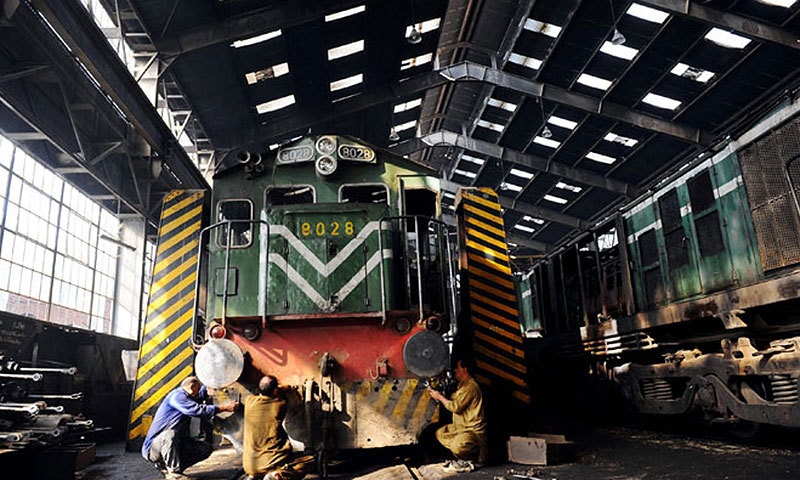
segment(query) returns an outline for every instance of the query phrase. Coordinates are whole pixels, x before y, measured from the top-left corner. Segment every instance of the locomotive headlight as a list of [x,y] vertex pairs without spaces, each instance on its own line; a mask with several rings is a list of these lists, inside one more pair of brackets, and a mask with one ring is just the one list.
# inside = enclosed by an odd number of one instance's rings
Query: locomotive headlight
[[328,176],[332,174],[336,171],[338,164],[337,160],[334,157],[323,156],[316,160],[316,169],[317,173],[324,176]]
[[329,156],[334,154],[336,150],[336,142],[334,138],[329,136],[323,136],[318,139],[316,143],[315,147],[318,153],[322,155]]

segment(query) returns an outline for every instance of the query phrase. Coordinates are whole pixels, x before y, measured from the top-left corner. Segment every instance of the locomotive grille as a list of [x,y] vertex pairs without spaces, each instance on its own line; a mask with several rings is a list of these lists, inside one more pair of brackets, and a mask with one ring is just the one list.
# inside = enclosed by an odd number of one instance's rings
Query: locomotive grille
[[651,400],[674,400],[675,398],[672,386],[666,379],[655,378],[657,379],[642,379],[640,384],[644,398]]
[[[768,270],[782,267],[800,262],[800,221],[791,190],[786,179],[786,172],[783,159],[791,159],[800,156],[800,119],[795,119],[742,151],[740,157],[742,173],[745,183],[763,268]],[[789,170],[794,186],[800,185],[800,169],[790,167]]]
[[771,376],[770,381],[772,396],[772,402],[780,404],[793,404],[797,402],[798,398],[798,380],[795,378],[791,378],[789,374],[778,374]]

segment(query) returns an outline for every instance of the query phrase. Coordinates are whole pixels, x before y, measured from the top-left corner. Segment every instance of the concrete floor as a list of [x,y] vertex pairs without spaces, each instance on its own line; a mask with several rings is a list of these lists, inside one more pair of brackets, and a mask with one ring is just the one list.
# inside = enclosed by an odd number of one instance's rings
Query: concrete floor
[[[784,432],[757,445],[737,445],[724,438],[689,438],[684,434],[616,428],[594,428],[566,437],[575,442],[572,454],[561,463],[542,467],[534,467],[510,463],[489,465],[477,471],[464,474],[445,473],[441,467],[444,459],[421,459],[425,455],[415,455],[413,450],[380,452],[362,451],[341,457],[329,468],[329,478],[369,480],[440,480],[454,478],[481,480],[586,480],[689,480],[693,479],[760,480],[800,479],[800,432]],[[78,480],[114,479],[119,480],[156,480],[164,477],[136,453],[124,453],[122,444],[99,445],[95,462],[75,475]],[[186,474],[198,479],[213,480],[236,480],[240,457],[232,448],[220,448],[207,460],[188,470]],[[316,475],[308,475],[307,480],[319,479]]]

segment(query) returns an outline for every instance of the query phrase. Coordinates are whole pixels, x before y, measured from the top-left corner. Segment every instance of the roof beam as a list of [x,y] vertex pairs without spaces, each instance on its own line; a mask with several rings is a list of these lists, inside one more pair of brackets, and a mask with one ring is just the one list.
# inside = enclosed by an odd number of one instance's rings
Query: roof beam
[[153,40],[159,53],[168,56],[173,56],[188,53],[221,43],[231,43],[240,39],[244,39],[320,19],[322,14],[334,13],[368,3],[373,3],[377,0],[347,0],[336,2],[333,6],[329,0],[306,0],[302,1],[281,2],[279,7],[271,6],[255,10],[249,14],[233,18],[184,33],[174,37],[169,37]]
[[601,188],[620,195],[626,195],[632,197],[636,195],[636,188],[627,183],[556,162],[540,157],[509,149],[490,142],[480,140],[450,131],[443,130],[405,141],[392,148],[392,152],[403,155],[432,146],[453,146],[523,166],[542,172],[549,173],[595,187]]
[[338,102],[334,105],[299,113],[279,122],[273,122],[248,130],[232,130],[217,136],[214,146],[220,150],[232,150],[249,146],[264,141],[278,139],[300,131],[304,131],[316,124],[333,120],[346,115],[358,112],[373,106],[419,93],[442,85],[448,82],[473,81],[482,81],[514,90],[527,95],[543,98],[631,124],[643,129],[665,134],[690,143],[710,146],[713,138],[711,134],[693,127],[676,123],[657,117],[634,111],[622,106],[533,81],[483,65],[466,61],[455,65],[430,72]]
[[793,32],[750,18],[710,8],[688,0],[637,0],[637,2],[666,10],[672,13],[697,19],[709,24],[733,30],[747,36],[757,38],[761,40],[779,44],[800,50],[800,38]]
[[[506,232],[506,239],[507,243],[512,243],[518,246],[529,248],[536,251],[548,252],[552,250],[553,246],[551,244],[531,239],[523,235]],[[456,227],[456,220],[455,215],[448,213],[443,213],[441,219],[447,226]]]

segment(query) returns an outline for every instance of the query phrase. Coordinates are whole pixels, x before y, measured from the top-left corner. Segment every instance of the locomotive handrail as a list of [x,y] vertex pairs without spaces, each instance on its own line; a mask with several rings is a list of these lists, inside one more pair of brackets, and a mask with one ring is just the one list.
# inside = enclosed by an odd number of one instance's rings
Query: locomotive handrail
[[[431,217],[416,215],[403,215],[382,217],[379,222],[378,249],[383,252],[383,241],[384,223],[389,223],[395,220],[402,221],[415,220],[415,251],[417,290],[419,309],[419,320],[424,319],[423,302],[421,252],[420,244],[422,236],[416,226],[421,225],[424,221],[424,225],[436,224],[441,228],[447,229],[447,224]],[[383,261],[379,265],[382,308],[382,324],[386,323],[386,300],[385,271]],[[444,259],[448,266],[448,280],[452,281],[454,277],[450,247],[449,236],[445,235],[446,248],[447,252]],[[410,283],[410,272],[406,266],[406,290],[407,298],[411,298]],[[455,316],[455,295],[448,295],[452,301],[450,307],[452,308],[451,313]],[[403,247],[406,258],[408,255],[407,238],[404,234],[403,239]],[[403,229],[405,234],[409,233]]]
[[[204,344],[196,343],[198,322],[197,317],[200,287],[201,286],[200,273],[202,271],[203,251],[205,244],[203,240],[205,235],[223,226],[227,226],[227,237],[225,247],[225,265],[222,297],[223,297],[221,322],[224,327],[227,314],[228,288],[228,280],[229,276],[231,243],[233,235],[231,226],[235,223],[259,224],[266,226],[267,230],[264,235],[267,243],[264,244],[265,249],[268,249],[269,234],[269,223],[263,219],[254,220],[256,219],[243,220],[237,219],[235,220],[225,220],[215,223],[204,228],[200,232],[200,234],[197,257],[198,261],[197,270],[197,278],[195,282],[195,289],[193,303],[193,320],[191,338],[191,345],[194,350],[198,350]],[[262,325],[266,322],[266,308],[264,311],[262,321]],[[265,282],[265,297],[267,293],[266,288],[267,282]],[[209,295],[208,290],[206,295]]]

